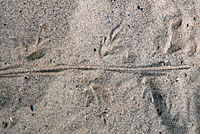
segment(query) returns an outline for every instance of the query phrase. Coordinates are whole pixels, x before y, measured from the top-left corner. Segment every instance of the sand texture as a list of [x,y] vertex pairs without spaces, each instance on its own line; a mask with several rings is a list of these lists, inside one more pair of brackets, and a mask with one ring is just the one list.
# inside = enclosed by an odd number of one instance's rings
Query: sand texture
[[200,134],[200,16],[200,0],[0,0],[0,134]]

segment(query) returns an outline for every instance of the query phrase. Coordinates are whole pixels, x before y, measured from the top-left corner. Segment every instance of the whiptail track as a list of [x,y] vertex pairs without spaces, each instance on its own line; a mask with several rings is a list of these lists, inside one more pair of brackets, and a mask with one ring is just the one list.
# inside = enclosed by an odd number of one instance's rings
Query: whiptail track
[[19,65],[16,66],[8,67],[1,69],[0,67],[0,77],[4,76],[9,76],[16,75],[21,76],[33,73],[40,74],[50,75],[62,72],[69,70],[99,70],[121,72],[159,72],[164,71],[181,70],[190,69],[190,66],[185,66],[187,65],[181,66],[168,66],[144,67],[146,66],[142,67],[105,67],[103,68],[99,66],[92,66],[82,65],[78,66],[66,65],[50,66],[46,67],[40,67],[28,69],[21,67]]

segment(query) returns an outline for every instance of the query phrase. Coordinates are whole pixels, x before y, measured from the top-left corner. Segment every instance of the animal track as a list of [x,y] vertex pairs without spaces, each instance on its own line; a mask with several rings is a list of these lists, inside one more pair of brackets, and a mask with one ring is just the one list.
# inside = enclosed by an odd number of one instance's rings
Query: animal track
[[149,81],[151,82],[149,84],[151,89],[152,95],[152,99],[156,110],[159,116],[161,116],[166,113],[167,113],[167,106],[164,98],[163,97],[163,96],[159,89],[158,89],[153,81]]
[[182,18],[178,18],[178,21],[176,22],[172,22],[172,24],[170,24],[170,28],[169,31],[171,32],[169,32],[171,35],[171,37],[169,45],[167,49],[167,53],[171,54],[180,50],[183,48],[184,41],[186,40],[184,34],[183,36],[183,32],[181,30],[182,22]]
[[193,40],[194,41],[189,41],[189,43],[187,44],[189,47],[189,51],[187,53],[189,57],[190,55],[190,57],[194,55],[196,53],[197,49],[197,45],[195,41]]
[[182,18],[179,18],[177,22],[173,23],[171,26],[172,31],[175,31],[179,29],[182,25]]
[[117,45],[119,46],[114,46],[110,51],[106,51],[103,56],[104,56],[104,57],[109,55],[113,55],[118,52],[122,51],[123,47],[122,45]]
[[[158,50],[159,49],[161,44],[166,43],[166,48],[165,46],[164,53],[167,54],[172,54],[181,50],[185,50],[188,57],[189,56],[193,56],[195,54],[197,47],[196,41],[193,39],[194,33],[187,33],[190,34],[188,39],[187,35],[188,36],[184,29],[183,28],[183,19],[181,18],[177,18],[175,22],[170,22],[168,32],[169,36],[165,36],[163,39],[163,36],[157,36],[157,37],[154,41],[155,45],[158,46]],[[168,37],[168,42],[167,40]]]
[[43,48],[41,49],[40,49],[36,51],[35,51],[27,56],[26,59],[30,61],[36,60],[42,58],[44,56],[45,56],[47,49]]
[[183,34],[182,36],[180,32],[175,32],[174,34],[173,32],[172,38],[170,44],[170,46],[167,51],[170,55],[171,54],[180,50],[181,50],[183,42]]
[[[110,34],[109,35],[109,39],[108,41],[106,36],[103,36],[103,39],[101,35],[101,39],[102,38],[100,42],[99,52],[99,56],[101,59],[109,55],[112,55],[118,53],[116,52],[120,52],[124,49],[122,45],[115,44],[115,43],[117,40],[118,39],[119,39],[120,34],[123,29],[123,24],[121,23],[119,24],[111,30]],[[106,52],[103,52],[104,51]]]
[[181,126],[177,123],[180,117],[179,118],[179,113],[178,113],[174,116],[173,117],[170,113],[171,109],[171,104],[168,105],[167,100],[166,102],[165,96],[159,88],[160,87],[156,81],[156,78],[149,78],[151,79],[146,79],[145,78],[143,86],[144,85],[146,86],[146,90],[145,88],[143,96],[144,99],[147,94],[147,90],[150,90],[151,98],[153,104],[156,110],[158,115],[161,119],[161,123],[165,126],[170,134],[174,134],[175,132],[179,134],[183,134],[187,132],[186,125],[187,124],[183,122],[183,125]]
[[129,64],[133,63],[136,59],[136,55],[135,52],[134,52],[130,50],[129,50],[125,58],[125,55],[123,58],[123,63],[125,64]]
[[160,88],[159,90],[158,85],[155,81],[155,79],[151,79],[153,78],[146,80],[145,78],[145,83],[146,89],[144,91],[143,97],[144,99],[148,91],[146,90],[150,90],[151,97],[152,103],[153,103],[158,115],[160,116],[164,116],[163,115],[168,113],[169,112],[167,106],[165,99],[163,97],[163,93],[162,95]]
[[111,30],[110,35],[110,39],[111,45],[114,41],[115,40],[116,40],[119,34],[122,29],[120,26],[122,25],[120,24],[118,25],[114,28]]
[[105,103],[109,103],[109,98],[110,98],[107,90],[105,90],[102,86],[98,86],[93,84],[91,85],[90,85],[89,89],[86,89],[86,97],[87,95],[86,107],[88,107],[92,102],[96,100],[96,101],[99,106]]
[[36,35],[35,44],[33,44],[33,45],[29,47],[30,46],[26,43],[25,43],[23,39],[20,39],[20,41],[22,45],[20,48],[17,48],[21,51],[24,51],[20,49],[24,49],[25,47],[25,52],[23,52],[22,56],[26,58],[25,59],[29,61],[33,61],[41,58],[44,56],[45,56],[47,50],[48,49],[44,47],[44,44],[51,40],[52,40],[52,38],[48,38],[43,40],[44,41],[41,41],[40,36],[41,30],[41,26],[39,26],[39,28],[38,35]]

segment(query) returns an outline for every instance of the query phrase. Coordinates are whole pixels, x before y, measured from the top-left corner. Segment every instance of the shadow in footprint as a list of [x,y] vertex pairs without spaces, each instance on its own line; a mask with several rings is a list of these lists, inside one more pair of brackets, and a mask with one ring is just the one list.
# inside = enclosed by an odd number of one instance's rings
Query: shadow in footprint
[[36,51],[35,51],[26,57],[27,60],[31,61],[39,59],[45,56],[47,49],[45,48],[41,49],[40,49]]
[[167,129],[170,134],[185,134],[187,133],[187,129],[186,124],[185,122],[183,126],[178,125],[177,123],[179,119],[179,116],[176,116],[174,117],[170,115],[170,111],[168,107],[167,106],[165,98],[162,96],[164,96],[162,92],[161,94],[161,91],[156,87],[154,82],[152,81],[150,81],[151,92],[152,94],[153,103],[157,112],[158,116],[160,116],[162,121],[162,123]]
[[[197,133],[199,134],[200,132],[200,91],[199,91],[194,94],[195,102],[195,117],[198,128],[197,126]],[[200,87],[199,88],[200,90]]]

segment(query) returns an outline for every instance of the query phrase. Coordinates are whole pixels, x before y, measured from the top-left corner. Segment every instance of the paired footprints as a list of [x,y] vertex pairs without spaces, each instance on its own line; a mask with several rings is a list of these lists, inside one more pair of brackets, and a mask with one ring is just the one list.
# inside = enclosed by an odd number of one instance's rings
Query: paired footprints
[[[162,124],[166,126],[170,133],[178,132],[179,133],[186,133],[186,124],[184,124],[184,126],[177,125],[178,115],[173,117],[170,113],[171,107],[171,105],[167,103],[166,97],[159,88],[160,87],[157,87],[154,79],[148,79],[145,83],[145,90],[147,89],[149,90],[144,92],[144,97],[146,96],[147,92],[150,93],[151,99],[156,111],[158,115],[161,119],[162,120]],[[179,16],[174,22],[174,20],[170,22],[169,27],[169,36],[164,37],[158,36],[162,39],[160,40],[166,40],[164,39],[168,38],[168,43],[166,43],[166,45],[164,49],[160,48],[164,50],[163,53],[166,54],[170,55],[179,51],[180,51],[187,48],[185,47],[189,47],[189,48],[186,54],[189,56],[193,56],[194,55],[196,51],[197,45],[195,41],[191,39],[189,41],[190,44],[186,43],[188,40],[183,30],[183,19]],[[100,43],[99,55],[101,59],[102,59],[107,56],[116,54],[117,53],[123,51],[124,47],[116,43],[115,42],[119,39],[120,33],[123,29],[123,25],[119,24],[114,28],[110,31],[109,37],[102,37],[102,39]],[[134,59],[135,55],[131,53],[127,58],[127,62],[134,62],[133,58]],[[103,46],[106,51],[104,53],[103,50],[102,52]],[[161,45],[162,41],[157,44]],[[93,101],[94,97],[92,97]],[[91,101],[88,102],[91,103]]]
[[[169,55],[181,51],[186,55],[190,57],[194,55],[196,53],[197,49],[197,44],[195,40],[194,39],[194,32],[189,33],[189,32],[186,33],[185,31],[184,21],[181,15],[177,17],[179,18],[173,18],[173,19],[169,21],[168,32],[166,36],[161,35],[157,36],[154,40],[155,45],[157,45],[159,51],[161,49],[161,53]],[[110,56],[118,54],[125,50],[125,46],[119,43],[120,39],[120,36],[124,27],[124,26],[123,22],[122,22],[113,28],[108,36],[101,36],[100,46],[99,49],[98,54],[99,52],[99,58],[102,59],[108,56]],[[128,63],[132,63],[134,62],[136,57],[135,53],[129,51],[127,57],[123,57],[124,64]],[[187,34],[191,34],[189,35],[185,35]],[[163,46],[161,45],[166,44]]]

